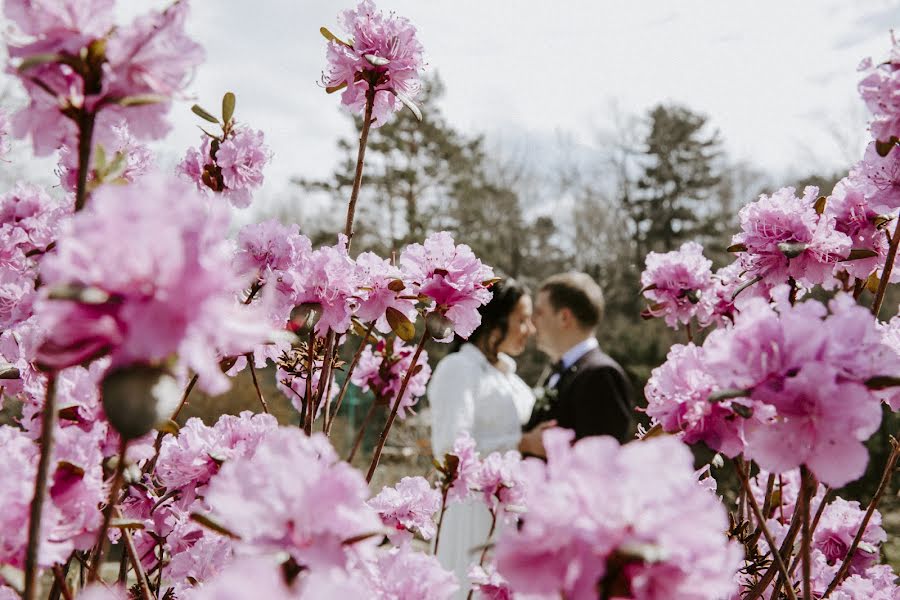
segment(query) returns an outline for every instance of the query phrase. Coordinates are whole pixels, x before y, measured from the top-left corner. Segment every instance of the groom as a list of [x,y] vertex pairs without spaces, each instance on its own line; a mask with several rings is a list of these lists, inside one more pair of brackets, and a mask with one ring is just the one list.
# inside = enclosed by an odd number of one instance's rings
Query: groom
[[533,316],[538,347],[555,363],[544,383],[545,396],[537,402],[523,434],[519,449],[524,454],[545,456],[541,437],[544,429],[554,425],[574,430],[576,439],[589,436],[610,435],[623,442],[628,438],[632,422],[631,387],[622,367],[600,349],[595,334],[602,317],[604,303],[601,289],[587,273],[569,272],[550,277],[541,284],[535,302]]

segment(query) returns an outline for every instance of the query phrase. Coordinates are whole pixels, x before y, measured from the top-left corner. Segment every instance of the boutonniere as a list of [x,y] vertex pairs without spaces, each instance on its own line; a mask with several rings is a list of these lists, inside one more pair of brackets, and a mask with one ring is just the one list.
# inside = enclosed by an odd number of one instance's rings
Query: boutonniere
[[549,410],[551,406],[555,401],[558,395],[558,391],[556,388],[541,387],[534,389],[536,401],[535,399],[534,410],[537,412],[545,412]]

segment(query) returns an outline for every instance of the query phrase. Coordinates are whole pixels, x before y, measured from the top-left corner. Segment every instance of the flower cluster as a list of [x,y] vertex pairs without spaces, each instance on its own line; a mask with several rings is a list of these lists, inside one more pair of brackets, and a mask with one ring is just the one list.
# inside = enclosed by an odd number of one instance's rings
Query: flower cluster
[[411,364],[416,349],[406,345],[398,338],[381,339],[374,345],[366,346],[360,356],[358,363],[351,376],[351,382],[365,392],[372,391],[377,402],[393,405],[402,385],[403,380],[410,369],[414,369],[398,408],[398,415],[402,420],[425,392],[427,383],[431,375],[427,352],[422,350],[415,365]]
[[546,464],[527,458],[530,468],[526,470],[528,512],[520,527],[503,530],[496,548],[496,568],[516,593],[558,595],[577,600],[597,598],[598,588],[610,597],[629,597],[637,600],[681,597],[719,599],[734,589],[733,578],[741,553],[725,536],[726,512],[718,500],[695,483],[692,453],[674,438],[657,438],[621,446],[610,437],[586,438],[571,446],[572,434],[561,430],[549,430],[543,435],[548,458]]
[[349,41],[340,40],[329,32],[327,52],[328,70],[322,79],[330,91],[343,88],[342,103],[355,113],[362,113],[367,103],[367,93],[372,95],[372,124],[377,127],[386,123],[391,114],[406,105],[410,106],[420,87],[420,74],[424,66],[423,48],[416,36],[416,28],[406,19],[392,13],[386,16],[376,8],[371,0],[363,0],[356,9],[343,11],[340,18],[342,28],[350,35]]
[[900,137],[900,82],[900,42],[892,36],[892,48],[888,59],[875,65],[871,59],[865,59],[859,67],[866,75],[858,85],[859,93],[874,117],[870,125],[873,137],[877,140],[888,142],[893,138]]
[[418,477],[404,477],[394,488],[386,487],[367,503],[380,515],[384,525],[392,529],[391,540],[396,544],[412,540],[412,532],[416,532],[425,540],[431,539],[436,532],[434,516],[441,508],[441,494],[423,478]]
[[686,242],[679,250],[662,254],[651,251],[646,258],[646,268],[640,276],[644,294],[652,304],[645,310],[645,317],[664,317],[667,325],[676,329],[679,323],[688,324],[695,317],[701,325],[708,323],[712,315],[711,292],[712,282],[711,261],[704,257],[702,246],[695,242]]

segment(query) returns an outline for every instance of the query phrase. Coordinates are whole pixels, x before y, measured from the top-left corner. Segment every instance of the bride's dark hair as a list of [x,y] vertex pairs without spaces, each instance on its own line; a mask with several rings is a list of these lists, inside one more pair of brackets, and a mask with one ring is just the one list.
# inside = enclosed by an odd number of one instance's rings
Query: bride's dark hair
[[[481,323],[466,341],[457,336],[452,345],[450,352],[458,350],[462,344],[467,341],[478,347],[491,363],[496,362],[498,355],[498,348],[507,335],[509,326],[509,318],[519,301],[528,291],[522,284],[511,278],[505,278],[491,286],[492,300],[478,309],[481,316]],[[499,335],[492,340],[492,333],[499,330]]]

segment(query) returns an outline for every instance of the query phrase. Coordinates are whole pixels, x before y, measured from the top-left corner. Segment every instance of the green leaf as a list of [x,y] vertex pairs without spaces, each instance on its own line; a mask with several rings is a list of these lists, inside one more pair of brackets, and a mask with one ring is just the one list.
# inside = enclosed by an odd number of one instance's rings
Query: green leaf
[[19,369],[12,364],[4,363],[0,363],[0,380],[10,380],[19,379],[21,375]]
[[220,124],[219,120],[207,111],[195,103],[191,108],[192,112],[203,119],[216,124]]
[[97,144],[94,150],[94,169],[99,173],[105,172],[106,162],[106,154],[104,148],[101,144]]
[[330,31],[330,30],[323,26],[324,27],[320,27],[320,32],[327,40],[335,42],[352,48],[352,46],[348,43],[339,38]]
[[814,208],[817,214],[823,214],[826,206],[827,200],[827,196],[821,196],[815,201]]
[[233,117],[236,104],[236,98],[235,94],[231,92],[227,92],[223,97],[222,104],[222,117],[225,124],[229,123]]
[[709,403],[717,403],[726,400],[743,397],[749,397],[750,393],[750,390],[727,388],[712,393],[708,398]]
[[43,53],[29,56],[22,61],[17,68],[18,72],[23,72],[37,66],[57,62],[61,62],[65,59],[61,54],[55,53]]
[[415,325],[402,313],[398,310],[392,307],[388,307],[386,313],[387,320],[393,331],[405,342],[411,342],[415,337]]
[[876,140],[875,145],[876,151],[881,157],[885,157],[889,154],[896,144],[897,138],[892,136],[891,140],[885,141]]
[[127,166],[127,155],[123,152],[117,152],[112,161],[107,167],[104,172],[104,177],[115,178],[123,174]]
[[141,106],[161,103],[169,100],[168,96],[156,94],[143,94],[141,95],[128,96],[118,100],[117,104],[124,107],[137,106]]
[[421,110],[418,107],[410,98],[401,92],[394,90],[392,91],[398,99],[412,112],[418,121],[422,121],[423,117]]
[[651,291],[657,289],[658,285],[654,283],[643,287],[639,292],[639,294],[642,294],[648,291]]
[[894,376],[877,376],[866,380],[865,384],[870,389],[877,390],[900,386],[900,377]]
[[387,285],[388,289],[396,293],[403,291],[406,287],[404,282],[399,279],[394,279]]
[[777,245],[778,249],[789,259],[797,258],[801,254],[808,248],[807,244],[799,242],[782,242]]
[[141,520],[121,518],[112,518],[109,525],[111,528],[135,530],[141,530],[145,528],[144,524]]
[[870,249],[860,248],[855,248],[850,251],[848,256],[844,259],[842,259],[843,262],[863,259],[878,256],[878,253]]
[[747,252],[747,246],[742,243],[737,243],[739,244],[734,244],[730,246],[725,250],[728,252],[734,252],[732,253],[741,252]]
[[211,530],[234,539],[240,539],[240,536],[231,531],[223,525],[217,522],[209,516],[198,513],[190,513],[190,519]]

